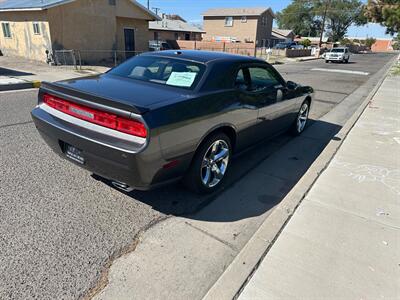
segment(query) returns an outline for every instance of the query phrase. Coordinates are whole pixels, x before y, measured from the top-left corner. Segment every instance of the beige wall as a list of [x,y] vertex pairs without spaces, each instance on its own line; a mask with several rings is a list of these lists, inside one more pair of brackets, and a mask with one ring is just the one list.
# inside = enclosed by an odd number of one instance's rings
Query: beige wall
[[217,37],[233,37],[237,39],[237,41],[244,42],[246,39],[254,42],[256,38],[258,18],[256,17],[247,17],[247,23],[241,23],[241,17],[233,17],[233,26],[229,27],[225,25],[225,17],[204,17],[204,30],[206,33],[204,39],[207,40],[213,40]]
[[[0,27],[0,49],[4,55],[19,56],[35,60],[46,61],[46,56],[45,51],[51,49],[51,40],[48,20],[46,12],[42,11],[28,11],[24,12],[0,12],[0,23],[9,21],[11,33],[11,38],[5,38],[2,30]],[[33,22],[39,22],[40,32],[39,36],[33,33]]]
[[[125,50],[123,27],[135,28],[135,39],[136,51],[147,51],[149,34],[148,25],[148,20],[153,20],[153,17],[133,4],[130,0],[117,0],[115,5],[110,5],[109,0],[78,0],[42,11],[0,13],[0,21],[10,19],[11,30],[13,34],[12,39],[5,39],[0,28],[0,47],[6,55],[17,55],[39,60],[45,60],[45,49],[105,50],[111,53],[112,50]],[[33,36],[32,20],[42,20],[43,34],[39,36]]]
[[[216,37],[232,37],[237,39],[237,41],[244,42],[254,42],[258,41],[258,46],[262,46],[262,40],[265,39],[266,41],[270,38],[272,30],[273,16],[267,11],[260,16],[247,16],[247,22],[242,23],[240,16],[236,17],[233,17],[233,27],[225,26],[225,17],[204,17],[204,31],[206,31],[204,38],[206,40],[215,40]],[[266,17],[266,25],[262,25],[262,16]]]
[[131,28],[135,29],[135,51],[148,51],[149,32],[148,27],[148,22],[144,20],[135,19],[118,17],[117,20],[117,39],[116,50],[125,50],[125,45],[124,28]]

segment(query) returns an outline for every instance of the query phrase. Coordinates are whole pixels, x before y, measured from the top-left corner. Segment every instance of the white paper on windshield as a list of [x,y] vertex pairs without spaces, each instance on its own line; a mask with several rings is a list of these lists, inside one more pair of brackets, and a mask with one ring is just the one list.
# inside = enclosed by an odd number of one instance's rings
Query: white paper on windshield
[[190,72],[172,72],[169,78],[166,83],[167,85],[183,87],[191,87],[191,86],[193,83],[197,74],[198,73]]

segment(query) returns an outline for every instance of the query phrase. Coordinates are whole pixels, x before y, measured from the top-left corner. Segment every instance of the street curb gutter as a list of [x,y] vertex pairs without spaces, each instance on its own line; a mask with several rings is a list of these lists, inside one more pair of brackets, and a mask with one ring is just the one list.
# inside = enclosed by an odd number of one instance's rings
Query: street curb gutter
[[39,81],[26,81],[28,82],[24,82],[11,84],[0,85],[0,91],[8,91],[17,90],[34,88],[38,88],[41,86],[41,82]]
[[203,300],[229,300],[237,298],[260,264],[292,216],[315,182],[328,165],[359,118],[366,108],[388,74],[396,58],[387,63],[384,68],[388,68],[383,73],[382,77],[350,118],[330,142],[304,175],[263,223],[252,237],[203,298]]

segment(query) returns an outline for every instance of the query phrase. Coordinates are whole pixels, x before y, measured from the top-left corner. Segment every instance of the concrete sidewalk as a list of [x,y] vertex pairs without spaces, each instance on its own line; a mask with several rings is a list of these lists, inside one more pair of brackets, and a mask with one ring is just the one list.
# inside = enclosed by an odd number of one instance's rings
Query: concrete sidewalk
[[50,66],[44,63],[16,57],[0,56],[0,91],[38,87],[42,81],[50,81],[50,82],[67,79],[93,75],[105,72],[110,68],[95,66],[90,67],[86,65],[84,70],[77,70],[72,66]]
[[400,299],[400,88],[400,77],[387,77],[357,122],[328,166],[315,183],[277,239],[241,293],[238,299]]

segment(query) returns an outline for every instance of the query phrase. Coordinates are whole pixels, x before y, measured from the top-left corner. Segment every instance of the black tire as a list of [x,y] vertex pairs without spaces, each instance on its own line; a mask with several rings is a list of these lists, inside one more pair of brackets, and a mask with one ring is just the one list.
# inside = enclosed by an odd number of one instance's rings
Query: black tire
[[325,60],[325,63],[329,63],[329,61],[327,60]]
[[[299,111],[295,121],[293,123],[289,131],[293,136],[297,136],[301,134],[303,132],[307,125],[309,112],[310,112],[310,100],[305,100],[302,104]],[[300,128],[299,129],[298,122],[299,118],[302,113],[302,110],[305,104],[307,104],[306,120],[305,121],[304,125]]]
[[[206,194],[211,193],[218,189],[221,185],[221,183],[225,180],[227,172],[232,156],[232,149],[231,142],[228,136],[221,132],[213,134],[206,138],[198,148],[195,154],[190,167],[183,179],[183,182],[187,188],[196,193],[201,194]],[[205,185],[202,180],[204,166],[203,165],[203,161],[210,150],[213,144],[218,141],[224,141],[229,150],[228,155],[228,162],[226,165],[225,170],[222,177],[217,184],[211,187]]]

